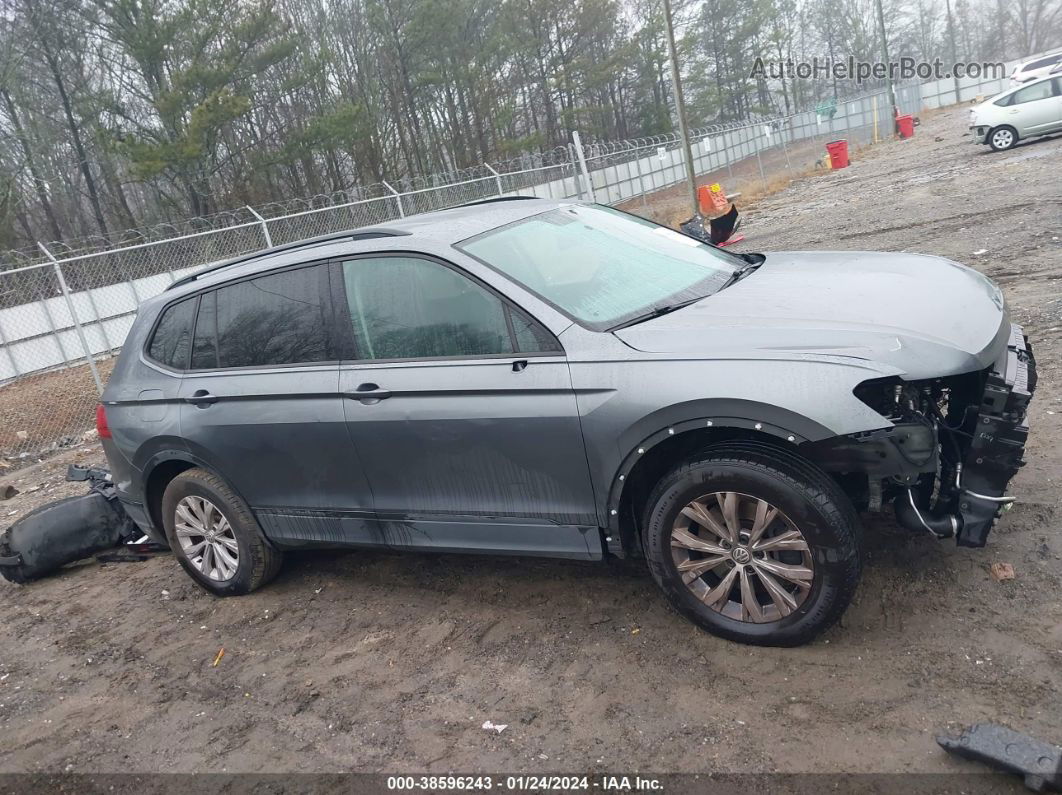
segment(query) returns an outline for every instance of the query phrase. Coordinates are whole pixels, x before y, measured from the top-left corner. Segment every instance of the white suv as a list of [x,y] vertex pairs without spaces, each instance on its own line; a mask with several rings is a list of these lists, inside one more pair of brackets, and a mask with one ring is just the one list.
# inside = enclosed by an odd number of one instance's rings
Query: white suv
[[970,127],[976,143],[987,144],[995,151],[1010,149],[1021,139],[1062,131],[1062,76],[1049,76],[1008,90],[972,108],[970,112]]
[[1040,57],[1018,64],[1011,75],[1011,87],[1018,87],[1038,78],[1051,74],[1053,69],[1062,63],[1062,50],[1051,55]]

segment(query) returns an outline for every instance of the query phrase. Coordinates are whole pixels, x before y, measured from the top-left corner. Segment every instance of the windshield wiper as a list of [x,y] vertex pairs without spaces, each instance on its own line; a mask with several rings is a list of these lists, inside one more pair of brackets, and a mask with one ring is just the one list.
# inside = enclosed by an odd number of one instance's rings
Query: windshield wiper
[[[744,265],[736,269],[727,279],[719,289],[725,289],[730,286],[739,281],[760,266],[765,258],[755,261],[749,261]],[[764,255],[758,255],[761,257]]]
[[649,311],[609,328],[608,331],[615,331],[653,319],[677,310],[701,300],[708,296],[699,296],[688,300],[660,306],[656,307]]

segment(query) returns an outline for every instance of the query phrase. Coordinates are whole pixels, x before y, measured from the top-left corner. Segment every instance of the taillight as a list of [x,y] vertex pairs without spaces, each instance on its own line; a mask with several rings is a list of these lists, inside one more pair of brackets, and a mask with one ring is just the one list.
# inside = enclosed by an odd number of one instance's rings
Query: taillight
[[98,404],[96,410],[96,428],[99,438],[104,439],[108,439],[112,438],[112,434],[108,425],[105,408],[103,404]]

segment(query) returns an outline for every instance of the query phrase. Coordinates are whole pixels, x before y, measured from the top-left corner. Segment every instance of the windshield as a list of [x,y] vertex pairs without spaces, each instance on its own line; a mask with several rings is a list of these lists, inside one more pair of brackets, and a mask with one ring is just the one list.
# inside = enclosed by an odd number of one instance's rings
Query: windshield
[[702,298],[719,290],[744,263],[739,258],[670,229],[611,208],[595,205],[574,205],[551,210],[493,230],[462,242],[456,247],[504,273],[587,327],[599,330],[611,328],[658,309]]

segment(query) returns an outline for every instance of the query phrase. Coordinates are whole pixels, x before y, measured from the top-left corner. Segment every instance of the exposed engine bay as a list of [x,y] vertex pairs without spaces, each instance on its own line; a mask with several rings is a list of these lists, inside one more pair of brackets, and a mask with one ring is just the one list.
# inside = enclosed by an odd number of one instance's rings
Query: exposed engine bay
[[981,371],[929,380],[907,381],[894,377],[865,381],[854,390],[857,398],[893,423],[891,427],[808,444],[807,455],[836,476],[861,509],[875,512],[891,502],[900,525],[917,532],[928,532],[939,538],[955,537],[960,546],[982,547],[999,514],[1015,501],[1005,493],[1008,483],[1024,462],[1023,455],[1028,433],[1027,408],[1036,384],[1035,364],[1029,343],[1019,326],[1014,325],[1006,348],[991,367]]

